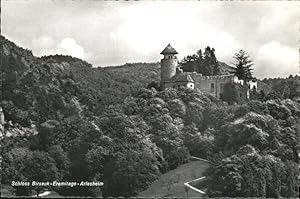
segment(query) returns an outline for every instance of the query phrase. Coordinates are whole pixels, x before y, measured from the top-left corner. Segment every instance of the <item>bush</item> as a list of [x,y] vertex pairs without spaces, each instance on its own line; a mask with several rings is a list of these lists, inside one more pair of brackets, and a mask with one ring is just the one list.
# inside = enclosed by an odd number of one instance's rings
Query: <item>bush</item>
[[182,118],[186,113],[186,109],[185,105],[182,101],[178,99],[173,99],[175,100],[172,100],[167,103],[170,114],[173,118],[179,117]]
[[237,154],[220,160],[212,165],[206,173],[207,177],[208,187],[207,193],[209,197],[270,197],[277,198],[281,196],[284,197],[296,197],[297,175],[299,172],[299,168],[297,168],[295,163],[289,162],[284,163],[279,159],[271,155],[259,155],[252,146],[248,145],[238,150]]
[[184,147],[182,147],[175,150],[171,151],[167,154],[165,154],[165,157],[168,163],[168,166],[170,170],[177,168],[178,166],[188,162],[189,154],[188,150]]
[[287,107],[276,102],[272,100],[271,101],[267,101],[266,103],[271,116],[275,118],[275,119],[279,119],[286,120],[290,115],[291,117],[291,112]]
[[206,129],[207,128],[211,128],[218,129],[228,121],[230,121],[233,116],[234,115],[229,114],[228,110],[226,108],[222,107],[212,106],[214,107],[207,107],[203,115],[204,120],[203,123]]
[[224,86],[224,91],[221,97],[221,99],[229,103],[229,104],[240,103],[244,102],[247,100],[247,96],[246,91],[247,91],[246,87],[236,83],[226,83]]
[[159,92],[154,96],[162,99],[166,102],[168,102],[170,100],[176,99],[178,98],[177,91],[176,89],[172,88],[168,88],[163,91]]
[[188,103],[186,113],[186,114],[184,118],[185,125],[189,125],[193,123],[198,127],[198,128],[203,126],[203,122],[204,116],[203,117],[204,108],[200,105],[196,103],[192,102]]
[[269,112],[266,104],[262,102],[261,102],[258,100],[251,100],[251,101],[247,103],[247,105],[249,108],[249,110],[258,114],[263,114],[261,115],[269,114]]

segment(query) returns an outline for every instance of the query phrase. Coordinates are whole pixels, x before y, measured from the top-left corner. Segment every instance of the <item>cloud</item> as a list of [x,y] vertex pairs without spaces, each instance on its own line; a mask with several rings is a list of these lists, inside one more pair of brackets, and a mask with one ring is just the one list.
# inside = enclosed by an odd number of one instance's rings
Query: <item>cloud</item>
[[299,73],[299,54],[297,50],[281,44],[281,43],[275,41],[271,41],[271,42],[265,44],[260,47],[258,51],[258,54],[256,58],[254,68],[255,66],[255,75],[258,77],[274,77],[281,76],[286,77],[291,74],[295,74]]
[[55,50],[55,42],[52,37],[45,35],[42,36],[38,38],[32,40],[32,49],[36,55],[40,56],[48,54],[53,54]]
[[92,53],[87,53],[82,46],[77,43],[75,39],[71,38],[65,38],[60,41],[56,42],[53,38],[47,35],[44,35],[40,37],[32,40],[32,48],[35,54],[35,55],[39,56],[55,54],[59,54],[68,55],[82,59],[90,58],[91,54]]
[[36,39],[33,39],[32,43],[34,48],[38,48],[45,49],[52,48],[54,44],[54,40],[51,37],[44,35]]
[[[218,60],[232,63],[234,53],[241,49],[245,50],[255,62],[254,73],[261,77],[261,73],[268,76],[268,68],[274,71],[272,75],[280,75],[288,73],[277,67],[278,61],[283,65],[291,65],[291,61],[286,59],[275,61],[266,58],[259,52],[260,48],[273,41],[279,45],[275,47],[286,53],[292,52],[294,58],[298,48],[299,32],[299,2],[249,1],[245,2],[233,1],[190,1],[186,2],[178,1],[121,1],[117,2],[109,1],[102,2],[96,1],[54,1],[48,0],[42,1],[33,0],[29,1],[2,1],[2,34],[20,46],[31,49],[38,56],[49,54],[63,53],[82,58],[96,66],[119,65],[129,62],[155,62],[160,60],[159,52],[169,43],[179,52],[179,58],[194,53],[198,50],[210,46],[215,48]],[[285,70],[295,73],[294,66]]]
[[86,55],[82,46],[78,45],[74,39],[72,38],[66,38],[62,40],[59,45],[58,53],[70,55],[79,58],[84,59]]
[[[266,12],[269,13],[261,17],[260,22],[256,29],[256,33],[262,38],[259,39],[265,42],[269,41],[270,36],[274,40],[284,44],[284,45],[288,45],[291,47],[297,47],[299,36],[299,16],[300,11],[299,2],[275,2],[270,5],[270,9]],[[262,37],[262,35],[268,35],[269,37]]]
[[[211,24],[211,21],[208,20],[203,16],[208,14],[207,11],[209,4],[200,4],[196,2],[177,2],[173,4],[162,2],[157,3],[139,4],[130,5],[119,10],[119,15],[122,16],[122,20],[115,30],[110,33],[110,38],[119,44],[120,47],[125,47],[128,52],[146,60],[156,54],[156,60],[159,56],[159,52],[170,42],[179,53],[178,56],[180,59],[187,55],[194,53],[201,48],[204,49],[207,45],[216,48],[221,58],[232,56],[233,53],[240,48],[238,42],[231,33],[216,28],[218,24]],[[198,13],[202,13],[201,17]]]

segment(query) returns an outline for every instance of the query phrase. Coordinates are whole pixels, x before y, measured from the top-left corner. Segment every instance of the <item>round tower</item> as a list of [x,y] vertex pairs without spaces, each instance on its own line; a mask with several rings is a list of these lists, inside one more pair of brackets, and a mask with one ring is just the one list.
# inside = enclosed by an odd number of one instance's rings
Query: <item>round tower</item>
[[165,89],[165,82],[167,81],[176,74],[176,70],[178,62],[177,57],[174,55],[178,54],[176,50],[169,44],[168,45],[160,54],[161,54],[164,56],[162,60],[161,58],[161,88],[164,89]]

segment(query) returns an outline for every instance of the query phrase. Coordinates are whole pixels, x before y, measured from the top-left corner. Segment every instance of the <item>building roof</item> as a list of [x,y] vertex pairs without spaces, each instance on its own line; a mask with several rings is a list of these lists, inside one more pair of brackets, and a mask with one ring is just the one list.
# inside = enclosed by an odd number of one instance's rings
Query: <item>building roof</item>
[[168,45],[160,54],[164,54],[162,55],[169,54],[178,54],[176,50],[169,44]]
[[178,73],[168,80],[166,81],[169,82],[194,82],[193,78],[191,77],[189,73],[185,72],[181,73]]

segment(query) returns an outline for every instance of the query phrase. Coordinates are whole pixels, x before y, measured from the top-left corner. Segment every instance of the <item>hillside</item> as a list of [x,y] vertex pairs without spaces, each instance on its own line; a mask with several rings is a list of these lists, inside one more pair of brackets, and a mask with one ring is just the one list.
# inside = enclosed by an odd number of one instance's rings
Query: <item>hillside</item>
[[[100,112],[107,105],[120,103],[126,96],[133,95],[142,87],[146,87],[151,82],[160,82],[160,66],[159,62],[153,63],[128,63],[120,66],[97,68],[93,68],[91,64],[83,60],[69,56],[61,55],[53,55],[49,56],[35,57],[30,50],[23,49],[17,46],[12,42],[1,36],[1,42],[3,46],[2,50],[3,54],[4,78],[13,79],[21,79],[29,71],[36,70],[35,76],[38,78],[40,72],[47,70],[57,76],[69,76],[76,83],[86,90],[93,100],[89,105],[90,109],[98,109]],[[218,62],[221,74],[228,74],[230,71],[230,67],[223,62]],[[6,70],[10,70],[9,75]],[[10,69],[6,67],[10,65]],[[16,74],[12,74],[14,70]]]
[[[120,67],[96,68],[82,60],[68,56],[57,55],[37,58],[30,51],[19,47],[0,36],[1,65],[2,69],[0,101],[1,113],[1,136],[0,143],[2,170],[1,185],[10,185],[12,181],[66,181],[70,182],[93,181],[100,181],[104,183],[103,187],[76,186],[72,187],[38,187],[34,186],[7,188],[5,194],[24,196],[35,195],[44,191],[54,191],[63,196],[92,196],[96,197],[123,196],[135,196],[139,194],[169,196],[186,196],[183,182],[206,175],[206,194],[210,197],[232,196],[237,197],[295,197],[298,186],[297,179],[300,141],[299,128],[300,106],[298,77],[291,77],[270,85],[272,95],[258,97],[254,100],[239,104],[230,105],[198,90],[181,87],[177,89],[172,88],[161,91],[154,88],[144,88],[150,82],[159,80],[159,63],[146,63],[126,64]],[[210,165],[206,171],[207,165],[195,162],[188,163],[190,155],[210,160]]]
[[64,63],[68,63],[70,66],[70,70],[74,79],[89,89],[91,93],[93,93],[95,99],[99,104],[98,108],[102,109],[109,104],[113,104],[120,103],[125,97],[135,93],[142,87],[146,87],[151,81],[159,82],[160,78],[160,67],[159,63],[139,63],[127,64],[120,66],[112,67],[96,68],[92,68],[90,64],[84,61],[80,60],[76,58],[72,58],[68,56],[57,55],[55,56],[47,56],[40,58],[48,63],[57,63],[57,62],[61,65]]
[[291,75],[287,78],[273,78],[263,79],[262,82],[265,86],[266,84],[269,89],[269,92],[266,93],[268,93],[270,98],[288,98],[292,99],[300,96],[300,76],[297,75],[293,76]]
[[[45,56],[40,59],[48,63],[60,63],[58,64],[67,63],[70,65],[69,69],[72,73],[74,79],[89,88],[103,107],[110,104],[120,103],[126,96],[135,94],[142,87],[146,87],[149,83],[154,82],[160,82],[160,62],[152,63],[128,63],[120,66],[92,68],[90,64],[82,60],[68,56],[56,55],[54,56]],[[219,62],[219,65],[221,74],[229,74],[231,69],[227,64],[223,62]]]
[[[1,82],[1,105],[4,109],[4,113],[8,121],[10,120],[14,123],[18,123],[29,128],[32,122],[44,122],[48,119],[52,119],[57,118],[60,113],[71,100],[73,98],[83,99],[81,94],[85,92],[81,85],[72,77],[72,69],[73,65],[66,62],[47,62],[34,56],[31,51],[22,48],[17,46],[2,36],[0,37],[1,49],[1,67],[2,71]],[[88,106],[88,102],[84,104]]]
[[[127,64],[117,67],[92,68],[92,65],[83,60],[69,56],[59,55],[55,55],[39,57],[35,57],[31,51],[17,46],[12,42],[1,36],[0,39],[1,44],[2,78],[1,85],[3,89],[1,91],[1,98],[12,101],[15,104],[23,103],[17,99],[18,93],[28,92],[26,86],[29,83],[37,86],[38,81],[46,86],[50,86],[51,88],[64,86],[59,84],[63,84],[76,87],[72,95],[77,96],[80,102],[86,105],[87,108],[95,113],[100,112],[108,105],[120,103],[127,96],[134,94],[142,87],[146,87],[150,82],[154,81],[159,82],[160,76],[160,67],[159,63],[141,63]],[[20,104],[21,107],[25,108],[25,104]],[[63,96],[69,93],[65,92]],[[60,80],[65,79],[64,82]],[[49,78],[44,78],[44,76]]]

